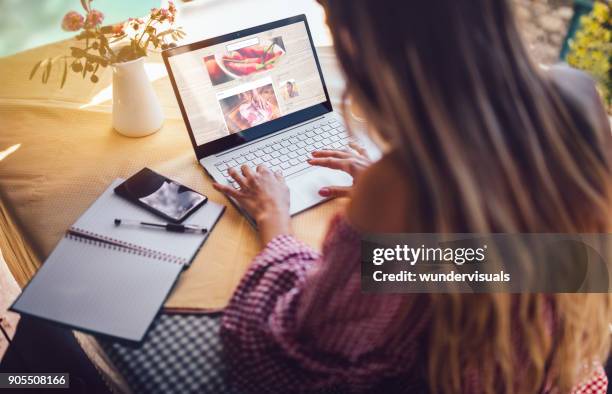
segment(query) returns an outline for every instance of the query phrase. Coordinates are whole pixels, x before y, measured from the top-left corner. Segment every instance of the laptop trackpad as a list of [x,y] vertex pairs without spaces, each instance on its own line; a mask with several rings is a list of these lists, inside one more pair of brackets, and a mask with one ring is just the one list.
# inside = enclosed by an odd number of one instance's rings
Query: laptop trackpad
[[346,173],[341,171],[318,167],[314,167],[300,175],[287,180],[287,185],[289,186],[291,193],[290,212],[292,215],[315,205],[326,199],[325,197],[321,197],[318,192],[322,188],[328,186],[348,186],[352,185],[352,177]]

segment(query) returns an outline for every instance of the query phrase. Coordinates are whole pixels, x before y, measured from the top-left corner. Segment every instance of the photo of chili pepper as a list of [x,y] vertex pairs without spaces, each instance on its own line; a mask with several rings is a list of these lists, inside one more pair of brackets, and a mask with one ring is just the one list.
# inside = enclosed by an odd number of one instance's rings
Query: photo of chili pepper
[[204,61],[213,86],[216,85],[265,71],[272,70],[285,53],[284,45],[281,37],[277,37],[273,39],[259,39],[258,43],[253,45],[230,51],[221,52],[205,57]]
[[238,49],[229,53],[222,55],[220,63],[217,56],[217,60],[220,66],[230,75],[237,78],[247,76],[265,70],[269,70],[273,68],[274,64],[285,52],[283,48],[275,41],[261,40],[258,44]]
[[229,59],[224,58],[224,63],[227,69],[232,73],[236,75],[244,76],[252,74],[260,70],[261,66],[262,65],[255,61],[236,62]]
[[[236,51],[244,57],[249,58],[262,59],[266,62],[270,60],[274,57],[279,56],[284,52],[281,48],[277,47],[273,42],[268,48],[264,48],[262,45],[258,45],[242,48]],[[273,50],[274,47],[277,50]]]

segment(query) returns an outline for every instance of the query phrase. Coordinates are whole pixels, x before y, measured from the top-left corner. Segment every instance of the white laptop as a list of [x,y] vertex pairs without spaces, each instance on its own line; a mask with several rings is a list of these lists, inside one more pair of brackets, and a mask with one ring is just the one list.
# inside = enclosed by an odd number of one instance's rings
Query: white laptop
[[317,193],[321,187],[332,185],[351,185],[351,177],[340,171],[310,166],[306,161],[314,150],[345,148],[349,140],[340,116],[333,111],[305,15],[300,15],[256,27],[164,51],[163,58],[198,160],[212,178],[217,182],[238,187],[228,173],[228,169],[246,164],[253,168],[263,163],[273,170],[282,172],[291,191],[290,212],[295,214],[326,200]]

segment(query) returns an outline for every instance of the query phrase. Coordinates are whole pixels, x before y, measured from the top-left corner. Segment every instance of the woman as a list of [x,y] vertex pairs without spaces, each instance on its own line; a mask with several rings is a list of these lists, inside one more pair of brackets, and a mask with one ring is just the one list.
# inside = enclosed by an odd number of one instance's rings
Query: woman
[[[612,299],[606,294],[479,294],[366,295],[360,292],[360,234],[367,232],[564,232],[609,233],[612,229],[612,146],[610,126],[591,81],[579,72],[557,67],[545,73],[530,62],[516,27],[508,1],[494,0],[405,2],[400,0],[325,0],[324,5],[348,91],[383,144],[384,157],[367,168],[361,154],[346,152],[316,152],[310,163],[348,171],[355,177],[349,207],[332,222],[321,255],[292,237],[288,211],[289,197],[283,179],[262,167],[231,172],[241,187],[238,191],[217,184],[216,188],[236,198],[257,221],[264,247],[247,272],[224,315],[222,330],[229,361],[234,364],[237,378],[250,390],[279,392],[340,390],[349,391],[474,393],[597,392],[607,381],[600,364],[608,357]],[[339,190],[327,188],[320,192],[328,196]]]

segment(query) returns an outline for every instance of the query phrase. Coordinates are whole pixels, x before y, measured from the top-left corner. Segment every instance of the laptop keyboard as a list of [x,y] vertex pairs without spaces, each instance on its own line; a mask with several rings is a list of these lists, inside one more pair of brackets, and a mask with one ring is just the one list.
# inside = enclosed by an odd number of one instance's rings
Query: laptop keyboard
[[259,145],[255,148],[240,150],[227,158],[216,163],[216,167],[235,189],[239,186],[228,173],[229,168],[235,168],[239,170],[242,165],[247,165],[251,168],[255,168],[262,163],[275,172],[280,172],[286,177],[302,171],[312,166],[306,162],[311,156],[311,152],[317,150],[340,150],[345,148],[351,140],[346,133],[344,127],[340,122],[333,120],[324,120],[314,125],[309,125],[295,134],[292,134],[264,145]]

